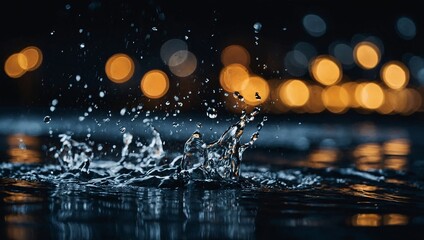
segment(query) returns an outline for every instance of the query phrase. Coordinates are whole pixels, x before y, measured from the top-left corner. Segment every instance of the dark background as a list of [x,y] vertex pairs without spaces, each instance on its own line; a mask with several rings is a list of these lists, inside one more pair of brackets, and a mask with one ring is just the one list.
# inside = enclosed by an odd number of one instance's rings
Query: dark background
[[[355,35],[360,34],[379,37],[385,45],[380,65],[389,60],[401,60],[407,52],[419,56],[424,56],[422,25],[424,26],[422,14],[424,4],[419,1],[394,1],[388,2],[352,1],[156,1],[122,1],[118,0],[104,1],[99,0],[85,1],[51,1],[47,2],[18,0],[3,2],[0,11],[0,63],[4,63],[8,56],[30,45],[38,46],[43,52],[44,58],[40,68],[17,79],[11,79],[1,70],[0,108],[43,109],[47,111],[53,99],[59,100],[57,111],[96,105],[102,110],[118,110],[124,107],[130,108],[142,104],[156,111],[166,110],[165,101],[173,101],[174,96],[182,96],[189,90],[195,92],[180,110],[195,113],[205,107],[204,103],[218,102],[225,98],[219,88],[220,53],[225,46],[232,44],[244,45],[251,53],[251,69],[267,79],[291,77],[284,71],[283,60],[285,54],[301,41],[311,43],[317,50],[317,54],[328,54],[329,45],[336,40],[350,42]],[[163,43],[172,38],[186,39],[189,49],[197,56],[198,66],[195,72],[187,78],[180,79],[172,75],[160,58],[159,50]],[[109,56],[118,52],[128,53],[136,62],[136,71],[132,80],[120,85],[110,82],[105,75],[104,66]],[[171,84],[170,92],[161,100],[147,100],[139,90],[139,82],[142,75],[153,68],[161,69],[170,76]],[[326,21],[327,32],[321,37],[311,37],[302,26],[302,18],[309,13],[318,15]],[[396,20],[402,15],[413,19],[417,27],[416,37],[408,41],[400,38],[395,29]],[[355,67],[344,71],[344,75],[352,79],[364,78],[379,79],[379,69],[365,70]],[[255,34],[252,25],[259,21],[263,26],[259,34]],[[420,88],[419,82],[411,77],[409,87]],[[420,112],[403,118],[411,119],[421,117]],[[215,104],[219,111],[226,111],[222,104]],[[331,117],[335,114],[324,112],[318,115]],[[353,110],[344,115],[361,115]],[[100,98],[99,91],[104,91],[107,96]],[[81,81],[75,81],[76,75],[81,75]],[[255,35],[259,40],[255,46]],[[82,42],[86,47],[80,48]],[[399,116],[388,116],[393,119]]]

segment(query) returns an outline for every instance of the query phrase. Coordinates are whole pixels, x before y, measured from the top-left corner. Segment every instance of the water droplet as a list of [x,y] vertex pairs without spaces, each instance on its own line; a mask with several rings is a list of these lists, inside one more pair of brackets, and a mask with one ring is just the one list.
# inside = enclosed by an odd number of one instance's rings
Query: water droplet
[[100,90],[99,95],[102,99],[105,95],[106,94],[102,91],[101,92]]
[[121,134],[122,133],[125,133],[126,129],[126,128],[122,126],[120,129]]
[[66,10],[70,10],[71,9],[71,5],[70,4],[66,4],[65,7]]
[[198,122],[196,123],[196,127],[200,129],[201,127],[202,129],[202,123]]
[[55,111],[55,107],[53,106],[51,106],[50,109],[51,112]]
[[262,28],[262,24],[260,22],[256,22],[253,26],[253,27],[255,31],[255,33],[258,33]]
[[84,121],[85,119],[85,117],[83,116],[79,116],[78,119],[80,122]]
[[126,108],[122,108],[120,111],[120,115],[123,116],[124,116],[126,112]]
[[152,27],[153,32],[154,31],[157,31],[158,30],[157,27]]
[[81,50],[83,48],[85,48],[85,43],[81,43],[80,46]]
[[167,101],[166,100],[165,105],[169,106],[171,104],[169,103],[171,102]]
[[258,92],[255,92],[255,98],[259,100],[261,99],[261,98]]
[[54,107],[55,106],[58,104],[58,100],[57,99],[53,99],[51,103]]
[[208,106],[207,112],[207,116],[212,119],[216,118],[218,114],[217,115],[217,110],[215,108],[209,107]]
[[81,80],[81,76],[80,75],[76,75],[75,80],[76,78],[77,83],[78,82]]
[[45,123],[50,123],[51,119],[51,117],[49,116],[45,116],[43,120]]

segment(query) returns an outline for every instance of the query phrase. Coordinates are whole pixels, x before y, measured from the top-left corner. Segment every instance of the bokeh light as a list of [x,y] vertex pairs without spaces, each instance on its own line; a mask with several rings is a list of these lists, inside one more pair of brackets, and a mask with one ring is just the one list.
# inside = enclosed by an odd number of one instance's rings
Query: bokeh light
[[342,79],[342,71],[341,66],[337,59],[333,57],[326,55],[322,55],[317,57],[311,62],[310,67],[310,73],[315,80],[322,84],[327,86],[336,84],[337,83]]
[[414,38],[416,34],[416,26],[413,20],[407,17],[400,17],[396,22],[396,23],[395,27],[396,31],[400,37],[406,40],[410,40]]
[[367,41],[362,41],[357,44],[354,48],[353,53],[354,59],[357,65],[366,70],[371,69],[376,67],[380,61],[381,55],[381,53],[378,47],[374,43]]
[[144,74],[140,83],[140,88],[144,95],[148,97],[148,98],[155,99],[159,98],[165,95],[167,92],[169,88],[169,79],[167,75],[167,74],[160,70],[151,70],[148,72]]
[[26,73],[26,69],[28,69],[28,63],[27,59],[25,55],[21,53],[15,53],[8,57],[4,65],[4,70],[7,75],[12,78],[18,78],[22,76],[22,75]]
[[333,85],[325,89],[322,93],[322,99],[323,103],[327,110],[328,110],[333,113],[338,113],[336,114],[344,113],[347,109],[349,105],[349,95],[347,91],[342,87],[337,85]]
[[106,63],[105,67],[105,71],[107,75],[108,78],[112,81],[116,83],[123,83],[127,81],[133,76],[134,72],[134,63],[132,59],[127,55],[126,54],[118,53],[110,57]]
[[383,104],[384,100],[384,93],[382,89],[378,84],[374,83],[363,83],[357,88],[356,89],[358,92],[355,96],[359,97],[355,100],[364,108],[373,110],[378,108]]
[[266,80],[261,77],[257,76],[250,76],[248,79],[246,86],[240,91],[241,94],[244,98],[244,100],[248,105],[252,106],[256,106],[260,104],[265,102],[268,99],[270,92],[269,86]]
[[169,70],[175,75],[179,77],[186,77],[190,75],[196,70],[197,66],[197,59],[195,55],[192,52],[184,50],[181,50],[176,52],[170,57],[168,67],[169,65]]
[[283,83],[282,85],[279,89],[279,96],[281,100],[282,100],[284,104],[290,107],[300,107],[304,106],[307,102],[310,96],[310,92],[308,87],[305,83],[300,80],[294,79],[296,80],[289,80]]
[[246,87],[247,83],[249,79],[249,72],[247,68],[240,64],[230,64],[222,69],[220,73],[220,84],[222,88],[228,92],[239,92]]
[[382,68],[380,72],[381,77],[387,86],[393,89],[401,89],[405,87],[408,83],[409,81],[409,71],[407,67],[402,63],[398,61],[392,61],[387,63],[382,67]]
[[21,52],[26,58],[27,62],[26,66],[20,66],[27,71],[32,71],[36,69],[41,65],[43,58],[42,52],[38,47],[32,46],[31,46],[24,48]]
[[248,51],[243,46],[239,45],[230,45],[226,47],[225,47],[221,54],[221,61],[224,66],[227,66],[231,64],[237,63],[242,65],[246,67],[249,67],[250,63],[250,55]]
[[296,50],[292,50],[294,51],[289,51],[286,55],[284,59],[284,66],[287,71],[291,76],[298,77],[305,75],[308,69],[308,59],[303,52]]
[[345,68],[349,69],[353,67],[355,62],[354,63],[353,54],[353,50],[351,46],[345,43],[337,42],[334,43],[329,46],[329,50],[330,54],[340,61],[344,68]]
[[[166,65],[170,65],[173,66],[178,65],[185,61],[187,57],[187,53],[188,47],[186,42],[180,39],[171,39],[167,41],[161,46],[160,53],[160,55],[162,60]],[[170,62],[171,57],[177,52],[179,52],[178,58],[174,57],[172,58],[173,62]]]
[[314,37],[319,37],[325,34],[327,27],[325,22],[320,16],[313,14],[309,14],[305,16],[304,15],[303,21],[304,22],[302,22],[305,29],[308,33],[309,34]]

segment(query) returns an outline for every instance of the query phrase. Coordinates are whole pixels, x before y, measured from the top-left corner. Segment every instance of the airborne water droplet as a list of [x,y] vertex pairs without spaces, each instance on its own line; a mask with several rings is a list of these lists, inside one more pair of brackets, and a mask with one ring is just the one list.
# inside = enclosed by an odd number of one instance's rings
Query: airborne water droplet
[[125,133],[126,129],[125,127],[121,127],[120,130],[121,133]]
[[263,25],[259,22],[256,22],[253,26],[253,27],[255,31],[255,33],[257,33],[261,30],[262,26]]
[[259,96],[258,92],[255,93],[255,98],[259,100],[261,99],[260,94]]
[[43,120],[45,123],[49,123],[51,121],[51,117],[49,116],[45,116]]
[[215,108],[209,107],[208,106],[207,112],[208,113],[206,113],[208,117],[212,119],[216,118],[218,114],[217,115],[217,110]]

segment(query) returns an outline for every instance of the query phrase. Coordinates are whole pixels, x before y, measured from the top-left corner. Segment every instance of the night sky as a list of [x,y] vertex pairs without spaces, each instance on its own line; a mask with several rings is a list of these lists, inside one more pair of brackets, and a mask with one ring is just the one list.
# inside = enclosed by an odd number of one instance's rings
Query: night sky
[[[120,108],[126,105],[136,105],[145,100],[138,88],[140,78],[147,71],[154,68],[168,71],[159,54],[161,45],[166,41],[173,38],[185,39],[190,50],[197,56],[198,65],[194,74],[186,79],[176,79],[168,98],[183,92],[188,88],[197,91],[188,110],[196,110],[202,101],[220,98],[222,94],[217,91],[219,87],[220,53],[226,45],[237,44],[245,46],[252,55],[251,70],[265,78],[285,78],[290,77],[284,70],[283,61],[285,54],[300,42],[306,42],[314,46],[318,54],[328,54],[330,45],[336,41],[352,43],[357,35],[375,36],[385,45],[381,63],[390,60],[402,60],[410,54],[424,57],[423,4],[418,1],[373,2],[367,1],[210,1],[156,1],[152,0],[124,1],[115,0],[107,1],[60,1],[45,2],[16,0],[3,3],[0,9],[0,59],[3,65],[8,56],[30,45],[35,45],[43,51],[44,59],[40,68],[17,79],[11,79],[1,70],[0,107],[48,108],[52,99],[58,99],[62,107],[77,107],[89,105],[94,100],[100,105]],[[109,56],[118,52],[126,53],[136,59],[136,70],[133,78],[125,84],[117,85],[108,81],[103,68]],[[326,33],[318,37],[310,36],[301,23],[306,14],[316,14],[326,22]],[[417,28],[415,38],[408,40],[401,38],[394,27],[399,17],[407,17],[413,20]],[[378,79],[378,69],[366,71],[354,66],[343,73],[351,79],[361,78]],[[254,23],[260,23],[263,27],[256,34],[253,27]],[[409,85],[419,87],[418,79],[411,78]],[[98,99],[98,91],[106,91],[106,97]],[[75,81],[77,74],[82,81]]]

